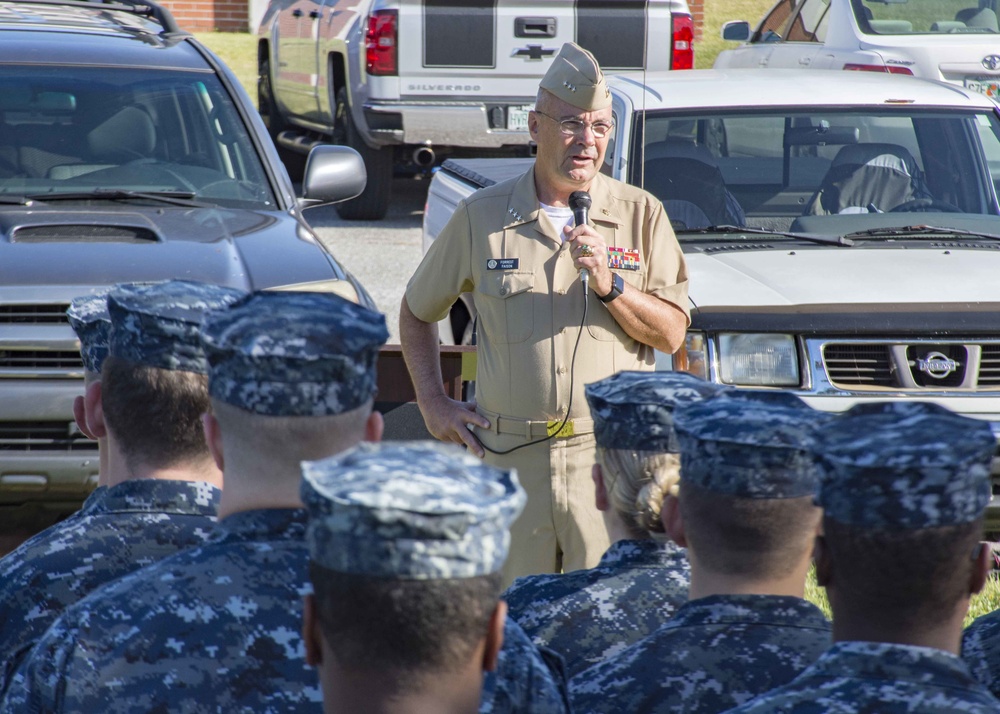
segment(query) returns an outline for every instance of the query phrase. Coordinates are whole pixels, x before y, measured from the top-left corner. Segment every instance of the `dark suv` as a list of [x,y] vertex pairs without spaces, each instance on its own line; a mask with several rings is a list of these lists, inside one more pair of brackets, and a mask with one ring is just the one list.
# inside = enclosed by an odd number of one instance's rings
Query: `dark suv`
[[96,446],[81,435],[72,418],[72,399],[82,391],[82,367],[76,341],[63,313],[72,298],[118,282],[182,278],[252,289],[330,290],[374,308],[366,290],[330,256],[302,216],[303,207],[356,197],[365,187],[364,165],[357,153],[343,147],[320,147],[310,155],[299,199],[250,98],[218,57],[178,27],[168,11],[147,0],[114,3],[27,0],[0,4],[0,528],[31,518],[32,525],[75,507],[93,485],[98,468]]

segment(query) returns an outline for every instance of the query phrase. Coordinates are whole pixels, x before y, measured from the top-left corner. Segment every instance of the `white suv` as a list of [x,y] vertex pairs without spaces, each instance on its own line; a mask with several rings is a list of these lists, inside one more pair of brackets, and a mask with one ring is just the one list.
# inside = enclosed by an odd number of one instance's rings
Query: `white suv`
[[1000,88],[1000,36],[996,0],[778,0],[753,33],[747,21],[726,22],[721,31],[724,39],[744,42],[739,47],[721,52],[713,65],[717,68],[740,68],[747,67],[857,70],[919,76],[958,84],[996,99]]

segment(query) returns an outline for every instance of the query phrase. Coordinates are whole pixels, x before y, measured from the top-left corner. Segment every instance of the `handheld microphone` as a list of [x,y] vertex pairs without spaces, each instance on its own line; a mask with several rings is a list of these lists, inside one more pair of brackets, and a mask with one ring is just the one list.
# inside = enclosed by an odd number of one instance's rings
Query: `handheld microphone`
[[[573,213],[575,225],[578,226],[588,223],[588,219],[589,209],[592,204],[592,200],[590,194],[585,191],[575,191],[570,194],[568,204]],[[583,284],[585,293],[588,289],[589,283],[589,271],[585,268],[580,268],[580,279]]]

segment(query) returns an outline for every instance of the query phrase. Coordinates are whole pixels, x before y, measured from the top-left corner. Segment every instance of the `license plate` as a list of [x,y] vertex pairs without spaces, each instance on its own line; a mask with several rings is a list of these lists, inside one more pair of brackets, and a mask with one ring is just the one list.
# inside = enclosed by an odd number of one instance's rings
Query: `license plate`
[[995,100],[1000,100],[1000,78],[967,78],[965,81],[965,87],[971,90],[985,95]]
[[528,114],[534,107],[530,105],[523,106],[514,106],[508,107],[507,114],[507,130],[512,131],[528,131]]

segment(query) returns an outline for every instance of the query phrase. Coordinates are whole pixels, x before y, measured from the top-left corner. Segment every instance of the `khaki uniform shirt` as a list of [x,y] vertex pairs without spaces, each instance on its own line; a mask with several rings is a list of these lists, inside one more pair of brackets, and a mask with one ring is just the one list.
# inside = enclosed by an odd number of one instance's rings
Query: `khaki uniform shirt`
[[[583,288],[569,248],[539,205],[532,168],[523,176],[480,190],[461,203],[410,279],[405,296],[413,315],[427,323],[442,320],[461,293],[472,292],[479,317],[478,342],[477,402],[483,409],[511,417],[532,420],[563,419],[570,402],[571,360],[584,308]],[[649,193],[599,174],[591,186],[590,224],[603,236],[609,248],[609,264],[633,287],[663,299],[688,313],[687,274],[683,256],[661,203]],[[595,295],[589,298],[589,311],[577,354],[570,418],[589,417],[584,385],[622,370],[653,369],[655,350],[629,337]]]

